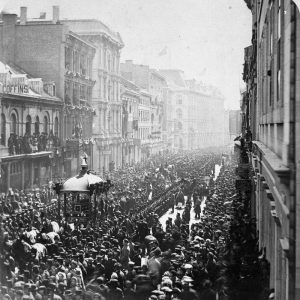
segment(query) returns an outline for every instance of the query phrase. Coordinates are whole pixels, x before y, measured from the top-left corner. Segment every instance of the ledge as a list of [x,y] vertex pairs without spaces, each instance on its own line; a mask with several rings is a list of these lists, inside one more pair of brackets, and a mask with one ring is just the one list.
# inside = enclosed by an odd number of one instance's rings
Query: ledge
[[270,201],[274,201],[274,198],[272,192],[271,193],[270,189],[266,189],[265,191],[266,191],[267,196]]
[[281,239],[280,240],[281,247],[285,254],[288,255],[289,251],[289,241],[286,237]]
[[271,168],[277,175],[281,180],[288,180],[290,172],[290,169],[282,163],[282,160],[271,150],[264,144],[261,142],[257,141],[253,141],[253,144],[257,147],[259,151],[263,153],[265,160]]
[[18,160],[22,160],[27,158],[30,159],[42,157],[48,156],[52,154],[54,152],[50,151],[40,151],[42,152],[37,152],[28,154],[12,155],[0,158],[2,162],[6,162]]
[[271,209],[273,210],[270,210],[271,215],[274,219],[275,223],[279,226],[281,226],[281,222],[277,214],[276,209]]

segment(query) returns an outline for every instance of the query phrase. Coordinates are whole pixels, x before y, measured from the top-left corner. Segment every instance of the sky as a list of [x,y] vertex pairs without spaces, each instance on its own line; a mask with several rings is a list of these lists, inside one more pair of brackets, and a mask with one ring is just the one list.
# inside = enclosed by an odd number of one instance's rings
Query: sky
[[251,26],[252,18],[251,13],[243,0],[0,0],[0,8],[19,14],[20,6],[28,6],[28,17],[39,17],[40,12],[47,12],[47,17],[52,18],[52,5],[60,5],[60,18],[95,18],[101,20],[113,30],[120,33],[125,45],[121,53],[121,61],[131,60],[135,63],[148,65],[153,68],[159,69],[163,68],[183,70],[187,79],[193,78],[206,84],[216,86],[224,96],[226,109],[239,109],[240,92],[244,85],[242,77],[244,50],[251,42]]

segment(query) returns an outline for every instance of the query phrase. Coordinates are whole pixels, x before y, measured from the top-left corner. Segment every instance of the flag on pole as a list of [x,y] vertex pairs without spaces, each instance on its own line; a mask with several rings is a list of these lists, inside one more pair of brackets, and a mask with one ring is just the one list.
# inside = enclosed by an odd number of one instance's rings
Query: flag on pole
[[167,46],[165,46],[158,54],[158,56],[162,56],[167,54],[168,50]]

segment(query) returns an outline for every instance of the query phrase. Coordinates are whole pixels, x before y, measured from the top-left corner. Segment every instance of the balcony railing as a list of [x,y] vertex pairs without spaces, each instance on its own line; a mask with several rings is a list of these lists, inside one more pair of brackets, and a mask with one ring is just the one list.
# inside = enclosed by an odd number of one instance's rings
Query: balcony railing
[[8,145],[8,149],[9,155],[16,155],[27,154],[50,150],[54,147],[60,146],[60,139],[56,136],[47,133],[37,134],[36,133],[32,135],[26,134],[23,136],[19,136],[15,134],[11,133],[7,143]]

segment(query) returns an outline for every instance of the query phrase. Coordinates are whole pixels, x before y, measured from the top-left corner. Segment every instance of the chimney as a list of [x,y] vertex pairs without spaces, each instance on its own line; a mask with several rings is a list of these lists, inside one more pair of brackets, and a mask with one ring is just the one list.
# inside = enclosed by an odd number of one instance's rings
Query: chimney
[[21,7],[20,10],[20,25],[25,25],[27,21],[27,7]]
[[56,24],[59,22],[59,6],[53,6],[53,23]]
[[2,47],[2,52],[3,56],[1,56],[1,59],[3,59],[5,63],[14,63],[15,55],[15,46],[16,26],[17,16],[16,14],[4,13],[3,11],[2,15],[3,25]]

